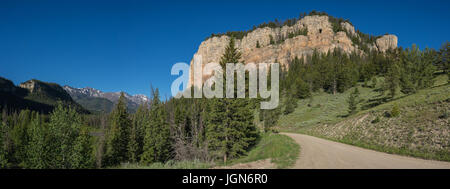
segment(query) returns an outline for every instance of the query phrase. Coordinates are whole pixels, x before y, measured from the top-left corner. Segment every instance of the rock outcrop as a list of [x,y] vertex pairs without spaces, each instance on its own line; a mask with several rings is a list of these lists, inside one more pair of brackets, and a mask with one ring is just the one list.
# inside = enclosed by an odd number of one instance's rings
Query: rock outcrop
[[376,46],[380,52],[384,52],[389,49],[393,49],[397,48],[397,44],[398,40],[397,36],[393,35],[384,35],[376,40]]
[[[292,26],[286,26],[274,28],[267,27],[255,29],[242,38],[236,40],[236,48],[242,53],[242,61],[245,63],[270,63],[277,62],[287,68],[289,61],[296,57],[303,57],[311,54],[316,50],[320,53],[325,53],[338,48],[347,53],[364,53],[357,45],[353,43],[350,37],[359,37],[355,30],[354,26],[347,22],[342,22],[341,26],[345,31],[334,32],[328,16],[322,16],[316,15],[314,16],[307,16],[298,21]],[[201,43],[195,55],[201,55],[203,64],[214,62],[218,64],[231,37],[223,35],[209,38]],[[387,35],[378,39],[375,44],[367,44],[372,47],[384,53],[388,48],[397,48],[397,37],[393,35]],[[191,74],[188,87],[193,85],[193,75]],[[307,30],[307,34],[302,36],[299,32]],[[191,60],[191,73],[193,69]],[[259,48],[256,47],[259,42]]]
[[34,79],[26,81],[20,84],[19,87],[27,90],[31,94],[36,94],[34,95],[45,100],[46,98],[49,99],[53,99],[56,101],[60,100],[63,101],[73,102],[73,100],[67,92],[59,85],[55,83],[50,83],[41,81]]
[[19,85],[22,88],[26,89],[30,92],[33,93],[38,86],[37,87],[37,82],[34,80],[30,80],[25,82],[24,82]]
[[353,25],[347,22],[342,22],[341,25],[351,36],[357,36],[357,32],[356,34],[355,29]]

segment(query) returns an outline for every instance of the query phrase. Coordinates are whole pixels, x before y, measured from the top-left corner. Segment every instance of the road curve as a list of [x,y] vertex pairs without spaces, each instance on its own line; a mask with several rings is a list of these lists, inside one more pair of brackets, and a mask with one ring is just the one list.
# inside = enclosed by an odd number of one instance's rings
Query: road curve
[[297,160],[294,169],[450,169],[450,163],[446,162],[420,159],[384,153],[336,142],[331,141],[307,135],[290,133],[281,133],[294,139],[301,146],[300,156]]

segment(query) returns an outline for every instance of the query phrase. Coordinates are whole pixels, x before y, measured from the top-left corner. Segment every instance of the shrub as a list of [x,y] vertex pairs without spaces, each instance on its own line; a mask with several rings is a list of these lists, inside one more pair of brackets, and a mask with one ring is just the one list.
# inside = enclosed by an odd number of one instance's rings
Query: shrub
[[449,116],[448,110],[447,112],[446,110],[438,117],[441,119],[447,119]]
[[380,119],[378,115],[374,120],[373,119],[371,123],[374,123],[372,124],[380,122]]
[[400,110],[397,104],[395,104],[392,108],[390,115],[393,117],[395,117],[399,116],[400,112]]
[[377,82],[377,78],[375,77],[373,77],[372,82],[372,88],[376,88]]

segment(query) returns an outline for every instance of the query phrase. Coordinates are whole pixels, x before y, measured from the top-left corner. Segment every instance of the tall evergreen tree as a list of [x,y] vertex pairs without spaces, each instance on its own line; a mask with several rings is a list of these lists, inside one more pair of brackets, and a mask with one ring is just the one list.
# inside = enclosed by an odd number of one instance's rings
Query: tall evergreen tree
[[411,94],[416,92],[417,90],[432,86],[433,82],[435,67],[433,64],[435,56],[433,51],[427,48],[422,53],[417,46],[413,45],[412,47],[400,52],[399,64],[400,68],[400,81],[401,91],[406,94]]
[[116,165],[124,161],[128,161],[128,146],[129,138],[131,127],[131,122],[129,118],[129,114],[127,113],[125,97],[123,92],[122,92],[117,105],[110,115],[111,123],[111,127],[109,130],[107,138],[105,157],[106,165]]
[[398,58],[399,55],[395,54],[390,54],[392,55],[387,55],[391,57],[388,57],[390,64],[387,69],[387,73],[385,75],[385,79],[384,84],[381,91],[384,95],[385,91],[388,91],[388,95],[392,100],[395,96],[400,82],[400,77],[401,71],[400,62]]
[[94,166],[93,150],[92,145],[92,141],[91,137],[87,128],[83,128],[80,132],[74,143],[72,157],[72,164],[71,168],[80,169],[93,168]]
[[143,153],[141,157],[141,163],[148,164],[158,162],[165,162],[170,158],[171,146],[170,130],[169,125],[167,121],[167,113],[165,109],[164,105],[160,100],[158,89],[152,91],[152,99],[150,113],[150,119],[145,130]]
[[7,168],[8,163],[7,154],[5,148],[3,139],[4,139],[5,132],[4,131],[3,123],[0,116],[0,168]]
[[349,114],[353,114],[356,113],[357,107],[359,101],[358,97],[359,99],[359,93],[360,95],[358,88],[359,87],[355,87],[354,91],[349,95],[348,100],[349,107],[348,108],[349,110]]
[[221,68],[225,68],[227,63],[239,63],[239,62],[241,58],[241,53],[236,49],[235,44],[235,39],[232,37],[231,36],[229,43],[225,49],[225,51],[222,57],[221,56],[220,65],[223,67]]
[[437,69],[434,63],[436,60],[436,53],[433,49],[426,48],[422,53],[421,60],[419,64],[420,70],[419,76],[420,78],[418,82],[417,83],[418,89],[422,89],[430,87],[434,85],[434,74]]
[[[226,163],[227,159],[236,157],[244,153],[246,149],[253,144],[256,138],[256,129],[253,122],[253,112],[248,99],[234,99],[223,98],[219,99],[213,99],[209,100],[210,104],[207,125],[207,130],[206,135],[208,142],[208,146],[214,157],[222,157],[224,162]],[[235,43],[233,38],[231,38],[221,59],[220,64],[224,69],[226,63],[238,63],[240,59],[241,55],[235,47]],[[234,73],[231,77],[235,77]]]
[[129,141],[127,149],[128,151],[128,155],[130,162],[134,163],[137,162],[138,158],[140,154],[138,152],[139,145],[137,141],[137,131],[133,120],[132,128],[131,128]]
[[290,88],[290,89],[285,92],[283,103],[284,111],[283,109],[283,114],[285,114],[286,115],[291,113],[294,112],[294,111],[297,106],[297,101],[294,97],[296,89],[296,87],[295,85]]
[[48,150],[48,162],[50,168],[72,168],[72,160],[73,146],[79,134],[82,124],[81,116],[77,113],[75,109],[71,108],[64,108],[61,102],[55,109],[50,116],[50,120],[47,133],[48,133],[48,137],[46,141],[46,146]]
[[443,44],[438,53],[437,58],[436,64],[438,69],[441,70],[442,70],[449,76],[448,79],[450,82],[450,41],[449,43],[448,41]]
[[26,147],[28,143],[29,137],[27,134],[27,129],[31,122],[32,114],[36,113],[29,110],[21,110],[19,114],[18,121],[12,130],[12,138],[14,145],[15,152],[14,153],[14,159],[16,164],[21,164],[26,158],[25,146]]
[[145,131],[146,124],[147,124],[149,120],[149,113],[147,107],[147,105],[140,105],[138,109],[134,115],[133,115],[131,132],[130,135],[130,140],[128,146],[129,157],[131,162],[135,162],[139,161],[140,157],[140,156],[143,152],[143,148]]
[[47,162],[47,156],[48,150],[46,147],[46,129],[41,123],[40,116],[36,115],[32,120],[27,130],[28,134],[30,137],[30,141],[26,147],[25,146],[26,152],[26,157],[28,157],[24,159],[24,164],[25,168],[41,169],[45,168],[49,168]]

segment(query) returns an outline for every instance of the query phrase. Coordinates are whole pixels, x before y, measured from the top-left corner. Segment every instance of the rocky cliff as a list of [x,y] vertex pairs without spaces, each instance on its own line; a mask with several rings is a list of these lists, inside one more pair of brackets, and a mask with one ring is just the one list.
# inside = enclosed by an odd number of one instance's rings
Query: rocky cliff
[[[316,50],[320,53],[325,53],[338,48],[347,53],[355,52],[360,54],[365,53],[359,45],[353,43],[352,39],[361,39],[353,25],[348,22],[343,22],[339,23],[343,31],[339,31],[335,32],[333,26],[328,16],[313,15],[315,16],[306,16],[299,20],[293,26],[269,27],[258,28],[248,33],[241,39],[236,39],[236,46],[242,55],[242,61],[245,63],[269,63],[278,62],[283,66],[288,67],[288,62],[294,58],[310,55]],[[230,37],[226,35],[222,35],[209,38],[201,43],[195,55],[201,55],[203,64],[214,62],[218,63],[229,41]],[[362,45],[367,45],[369,49],[384,52],[388,49],[397,47],[397,37],[394,35],[386,35],[378,37],[374,43]],[[189,78],[189,86],[192,86],[193,80],[192,73]],[[191,65],[191,73],[193,68]]]

